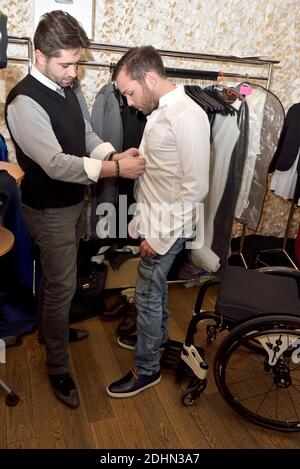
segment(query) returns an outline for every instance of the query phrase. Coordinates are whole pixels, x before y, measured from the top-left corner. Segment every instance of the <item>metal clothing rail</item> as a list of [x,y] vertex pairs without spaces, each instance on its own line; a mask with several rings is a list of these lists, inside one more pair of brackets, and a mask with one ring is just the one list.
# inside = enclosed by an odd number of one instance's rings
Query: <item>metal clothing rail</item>
[[[254,65],[267,67],[267,71],[266,75],[258,76],[250,76],[247,74],[243,75],[236,73],[229,73],[231,72],[223,73],[222,71],[222,76],[227,77],[246,78],[256,80],[262,80],[266,81],[266,88],[269,89],[271,81],[273,65],[281,63],[277,60],[255,57],[242,57],[199,53],[179,51],[174,51],[158,49],[158,52],[163,56],[210,62],[223,62],[231,64],[235,63],[241,65]],[[124,46],[91,42],[89,47],[86,49],[97,51],[101,51],[123,53],[131,48],[127,46]],[[101,66],[111,68],[114,64],[97,64],[97,62],[89,61],[81,61],[80,64],[91,66]],[[198,71],[195,70],[191,70],[194,74]]]
[[[280,62],[278,60],[256,57],[242,57],[222,55],[208,54],[180,51],[174,51],[158,49],[156,50],[163,56],[192,59],[209,61],[219,61],[235,63],[260,65],[265,64],[277,64]],[[113,52],[125,52],[131,47],[124,46],[91,42],[91,43],[88,49],[99,50]]]
[[269,264],[261,259],[261,254],[264,258],[266,254],[278,254],[282,253],[290,264],[295,270],[299,271],[299,269],[287,251],[287,244],[289,237],[291,225],[293,218],[294,212],[299,198],[300,186],[300,178],[298,177],[294,191],[293,198],[292,198],[288,217],[285,230],[282,247],[278,248],[268,249],[262,250],[257,254],[255,262],[265,266],[269,266]]
[[[195,79],[216,79],[214,75],[218,76],[234,78],[239,78],[249,80],[260,80],[267,81],[267,87],[270,79],[271,79],[271,75],[263,76],[255,76],[247,74],[233,73],[227,72],[203,70],[191,69],[176,68],[166,67],[167,76],[174,77],[188,78]],[[80,60],[78,64],[85,66],[94,67],[109,68],[111,71],[115,65],[114,63],[107,64],[101,63],[95,61]],[[211,77],[208,75],[211,74]]]
[[224,72],[218,71],[200,70],[190,69],[172,68],[166,67],[166,72],[167,76],[174,78],[176,77],[181,78],[201,79],[212,80],[216,80],[220,77],[240,78],[254,80],[263,80],[267,81],[269,77],[256,76],[252,76],[248,74],[244,74]]
[[[267,75],[250,76],[249,74],[245,74],[226,72],[219,72],[223,77],[242,78],[267,81],[266,88],[269,89],[274,64],[281,63],[277,60],[255,57],[241,57],[221,55],[196,53],[190,52],[157,49],[162,56],[210,62],[223,62],[231,64],[235,63],[241,65],[245,65],[268,66]],[[20,44],[27,45],[27,57],[11,56],[7,57],[9,61],[24,62],[28,62],[28,70],[30,70],[33,64],[33,47],[32,40],[28,37],[8,36],[8,44]],[[88,50],[112,52],[123,53],[130,49],[130,47],[110,44],[106,44],[91,42],[89,47],[85,48]],[[86,66],[109,68],[113,68],[114,64],[110,63],[111,64],[98,63],[95,61],[81,60],[79,63]],[[177,68],[173,70],[181,70],[187,74],[190,73],[197,77],[197,69],[190,70]],[[202,75],[204,71],[199,71]]]
[[33,63],[33,47],[32,40],[28,37],[24,37],[8,36],[8,44],[15,44],[26,45],[27,47],[27,57],[23,57],[15,56],[13,57],[8,55],[7,57],[8,61],[21,62],[27,62],[28,64],[28,71],[30,71]]

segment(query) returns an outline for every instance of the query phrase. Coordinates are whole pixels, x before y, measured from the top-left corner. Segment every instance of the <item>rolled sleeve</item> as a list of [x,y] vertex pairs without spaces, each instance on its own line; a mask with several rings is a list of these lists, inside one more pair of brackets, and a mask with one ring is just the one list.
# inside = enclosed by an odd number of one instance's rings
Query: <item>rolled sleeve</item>
[[100,160],[104,160],[108,154],[110,154],[115,151],[114,147],[108,142],[104,142],[95,147],[91,153],[90,152],[90,157],[93,159]]
[[86,157],[83,157],[84,169],[89,179],[95,182],[97,182],[100,176],[100,174],[102,166],[102,161],[98,159],[94,159]]

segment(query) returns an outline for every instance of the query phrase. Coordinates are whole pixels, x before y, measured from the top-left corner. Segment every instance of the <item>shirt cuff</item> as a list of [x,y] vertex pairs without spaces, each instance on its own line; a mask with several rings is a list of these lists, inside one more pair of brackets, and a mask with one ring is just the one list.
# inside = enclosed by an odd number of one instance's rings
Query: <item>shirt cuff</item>
[[160,255],[163,255],[167,253],[172,246],[176,241],[178,239],[171,237],[169,238],[165,241],[158,238],[149,238],[147,237],[145,238],[147,242],[154,251]]
[[108,154],[113,152],[116,151],[114,147],[108,142],[104,142],[95,147],[91,153],[90,156],[92,158],[100,160],[104,160],[105,158]]
[[98,159],[94,159],[87,157],[83,157],[83,159],[84,169],[87,174],[89,179],[95,182],[97,182],[100,176],[100,174],[102,166],[102,161]]
[[136,220],[134,218],[129,222],[128,227],[128,232],[130,237],[134,239],[138,239],[139,237],[139,233],[137,229],[136,222]]

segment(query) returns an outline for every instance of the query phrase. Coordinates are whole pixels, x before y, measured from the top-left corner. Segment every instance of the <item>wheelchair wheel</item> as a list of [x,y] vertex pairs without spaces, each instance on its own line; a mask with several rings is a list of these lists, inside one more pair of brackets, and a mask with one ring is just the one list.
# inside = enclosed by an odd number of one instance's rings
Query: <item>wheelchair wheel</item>
[[[216,383],[221,394],[231,407],[254,423],[272,429],[286,431],[300,431],[300,318],[286,315],[273,315],[250,320],[234,328],[231,332],[223,341],[217,351],[214,362],[214,372]],[[259,344],[259,352],[253,348],[253,343]]]
[[196,377],[193,377],[189,385],[183,393],[181,397],[181,400],[184,405],[188,405],[190,406],[194,404],[197,401],[201,394],[205,389],[207,385],[207,379],[200,379]]
[[7,406],[11,407],[17,405],[20,399],[14,392],[10,392],[6,397],[6,399],[5,401]]

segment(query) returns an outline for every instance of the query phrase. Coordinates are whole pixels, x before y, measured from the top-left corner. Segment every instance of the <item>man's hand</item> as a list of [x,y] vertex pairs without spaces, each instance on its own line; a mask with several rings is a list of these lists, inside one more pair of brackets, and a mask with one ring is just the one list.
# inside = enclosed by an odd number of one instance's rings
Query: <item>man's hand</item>
[[131,148],[121,153],[118,153],[114,154],[113,159],[114,161],[115,159],[120,160],[129,157],[138,157],[139,155],[139,150],[136,148]]
[[119,160],[120,176],[124,178],[135,179],[142,175],[145,169],[145,162],[144,158],[128,157],[126,157]]
[[146,240],[143,240],[140,245],[139,248],[141,255],[141,257],[148,256],[156,256],[157,254],[157,252],[153,250]]

